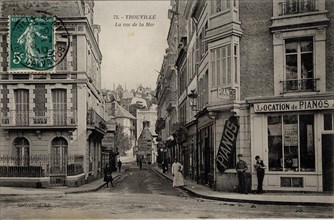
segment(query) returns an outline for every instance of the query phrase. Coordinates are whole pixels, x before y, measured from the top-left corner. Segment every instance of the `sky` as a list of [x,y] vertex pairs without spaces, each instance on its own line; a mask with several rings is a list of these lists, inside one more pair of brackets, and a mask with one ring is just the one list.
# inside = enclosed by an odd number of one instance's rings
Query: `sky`
[[[109,89],[113,89],[120,85],[129,90],[138,88],[139,84],[145,87],[150,87],[155,90],[157,77],[161,67],[165,50],[168,46],[167,41],[167,37],[170,21],[167,16],[168,10],[170,7],[170,1],[139,1],[135,0],[125,1],[110,1],[95,1],[94,14],[94,23],[101,25],[101,31],[99,39],[101,52],[103,56],[101,70],[102,88]],[[126,19],[126,15],[140,15],[155,16],[155,19],[148,19],[144,20],[135,18],[130,19]],[[130,23],[130,27],[124,27],[122,23]],[[154,25],[149,26],[145,26],[147,21]],[[139,27],[139,23],[144,23],[144,27]],[[116,15],[120,19],[114,19]],[[134,22],[138,26],[132,26]],[[122,25],[116,27],[118,24]]]

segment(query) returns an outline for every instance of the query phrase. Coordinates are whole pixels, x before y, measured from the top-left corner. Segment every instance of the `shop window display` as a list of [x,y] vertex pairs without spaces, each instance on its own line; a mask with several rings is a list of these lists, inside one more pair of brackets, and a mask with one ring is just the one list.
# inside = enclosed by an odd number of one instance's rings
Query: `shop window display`
[[306,172],[315,171],[315,163],[314,140],[314,115],[304,114],[306,115],[284,115],[268,116],[268,141],[269,153],[268,157],[269,171],[302,172]]

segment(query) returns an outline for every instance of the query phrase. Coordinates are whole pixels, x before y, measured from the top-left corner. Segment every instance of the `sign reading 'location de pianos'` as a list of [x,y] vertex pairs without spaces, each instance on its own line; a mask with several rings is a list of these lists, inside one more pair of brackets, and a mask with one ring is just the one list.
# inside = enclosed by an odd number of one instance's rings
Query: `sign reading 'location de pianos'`
[[238,118],[234,116],[231,116],[225,123],[222,136],[217,155],[216,160],[217,169],[222,173],[227,169],[229,161],[233,155],[233,154],[230,153],[233,152],[236,146],[236,142],[237,136],[239,129]]

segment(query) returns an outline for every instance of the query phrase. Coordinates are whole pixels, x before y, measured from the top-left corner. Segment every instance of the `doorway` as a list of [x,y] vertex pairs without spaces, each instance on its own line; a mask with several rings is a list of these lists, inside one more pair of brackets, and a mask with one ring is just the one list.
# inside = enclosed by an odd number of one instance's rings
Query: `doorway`
[[334,184],[333,180],[334,168],[333,170],[334,162],[334,150],[333,152],[334,144],[334,134],[323,134],[322,137],[322,160],[323,180],[323,191],[332,192],[333,192],[333,186]]
[[50,181],[51,185],[56,186],[66,185],[67,167],[67,155],[68,145],[67,140],[61,137],[57,137],[52,140],[51,147],[51,156],[50,177]]

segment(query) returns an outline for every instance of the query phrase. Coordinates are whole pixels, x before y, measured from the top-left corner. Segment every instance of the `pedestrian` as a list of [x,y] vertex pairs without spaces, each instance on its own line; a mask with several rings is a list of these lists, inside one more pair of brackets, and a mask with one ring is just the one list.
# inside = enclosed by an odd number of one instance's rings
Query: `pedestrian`
[[164,172],[165,174],[168,170],[168,164],[166,158],[162,163],[163,174]]
[[242,154],[238,154],[238,161],[236,165],[236,170],[238,175],[239,185],[239,193],[241,193],[248,194],[247,183],[247,178],[246,171],[248,168],[247,163],[243,160],[242,159],[243,155]]
[[142,168],[142,159],[140,157],[139,162],[140,171]]
[[162,169],[163,173],[167,172],[165,170],[165,164],[163,160],[162,163]]
[[172,166],[173,183],[173,187],[184,186],[184,182],[182,174],[183,168],[183,166],[178,161],[176,157]]
[[257,155],[255,158],[256,162],[254,165],[255,168],[257,173],[257,177],[258,183],[257,192],[258,194],[262,194],[263,192],[263,181],[265,173],[265,170],[266,168],[263,162],[260,158],[261,157]]
[[109,187],[109,183],[110,181],[112,188],[113,186],[113,182],[112,182],[113,180],[112,175],[112,171],[110,167],[109,168],[109,164],[106,164],[105,168],[104,169],[104,181],[105,181],[107,185],[107,189]]
[[121,172],[121,168],[122,164],[121,160],[119,158],[118,164],[119,172]]

